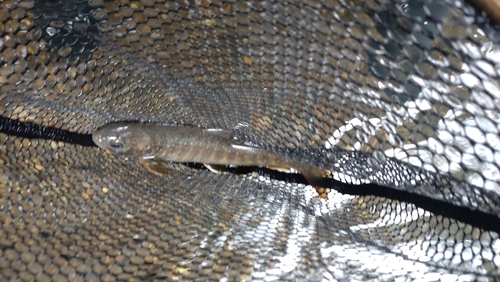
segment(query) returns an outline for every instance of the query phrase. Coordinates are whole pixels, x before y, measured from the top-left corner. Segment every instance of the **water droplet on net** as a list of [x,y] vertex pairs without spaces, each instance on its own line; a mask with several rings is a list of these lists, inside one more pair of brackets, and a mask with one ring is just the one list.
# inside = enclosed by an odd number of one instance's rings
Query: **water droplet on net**
[[465,132],[466,136],[477,143],[483,143],[485,142],[485,138],[484,134],[480,129],[476,127],[466,126],[465,128]]
[[367,163],[374,171],[378,171],[382,169],[380,165],[379,161],[378,161],[375,159],[371,157],[369,157],[368,156]]
[[484,163],[481,170],[482,175],[487,179],[495,181],[500,181],[500,173],[498,168],[495,164],[491,163]]
[[375,158],[379,163],[383,163],[387,162],[386,156],[385,156],[383,152],[378,151],[375,151],[374,150],[373,155]]

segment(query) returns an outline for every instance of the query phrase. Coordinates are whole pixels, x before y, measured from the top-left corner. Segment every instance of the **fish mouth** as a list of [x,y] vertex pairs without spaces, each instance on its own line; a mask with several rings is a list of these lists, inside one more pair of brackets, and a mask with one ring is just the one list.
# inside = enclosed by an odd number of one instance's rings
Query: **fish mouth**
[[106,149],[109,139],[115,138],[116,140],[120,134],[120,133],[128,128],[129,127],[125,125],[121,126],[118,126],[114,123],[109,123],[111,124],[106,124],[94,130],[92,134],[92,139],[95,144],[100,147],[104,149]]
[[94,131],[92,134],[92,139],[95,145],[101,147],[103,137],[101,128],[99,128],[95,130]]

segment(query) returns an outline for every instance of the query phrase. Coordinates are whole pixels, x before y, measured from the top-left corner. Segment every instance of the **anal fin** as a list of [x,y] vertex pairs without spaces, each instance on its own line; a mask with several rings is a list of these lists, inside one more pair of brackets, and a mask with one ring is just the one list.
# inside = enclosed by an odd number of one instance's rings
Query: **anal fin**
[[209,164],[203,163],[204,166],[211,171],[215,173],[223,173],[228,170],[226,165],[219,165]]
[[286,167],[272,166],[267,166],[268,170],[269,169],[275,170],[281,172],[289,173],[293,172],[293,169],[291,168]]

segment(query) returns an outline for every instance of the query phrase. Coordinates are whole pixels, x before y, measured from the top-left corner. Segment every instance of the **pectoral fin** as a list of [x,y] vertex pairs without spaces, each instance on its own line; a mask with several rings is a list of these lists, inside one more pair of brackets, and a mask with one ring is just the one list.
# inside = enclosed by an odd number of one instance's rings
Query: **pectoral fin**
[[227,170],[227,166],[225,165],[221,165],[205,164],[206,163],[202,164],[208,169],[213,172],[216,173],[223,173]]
[[162,176],[168,176],[168,170],[164,162],[160,160],[154,159],[142,159],[140,162],[148,171],[157,175]]

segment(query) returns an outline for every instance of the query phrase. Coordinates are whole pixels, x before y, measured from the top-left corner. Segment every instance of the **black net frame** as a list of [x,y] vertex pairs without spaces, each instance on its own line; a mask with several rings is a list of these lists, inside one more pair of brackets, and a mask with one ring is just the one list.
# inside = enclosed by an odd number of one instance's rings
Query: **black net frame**
[[[53,0],[49,1],[1,1],[0,6],[0,279],[8,281],[114,281],[118,280],[277,281],[495,281],[500,279],[500,116],[499,51],[498,28],[481,12],[465,1],[374,1],[153,1]],[[170,123],[232,130],[242,140],[268,150],[333,172],[329,201],[321,200],[300,176],[263,169],[236,169],[220,176],[193,164],[164,163],[170,173],[164,177],[149,173],[134,160],[97,149],[89,136],[100,125],[123,120]]]

